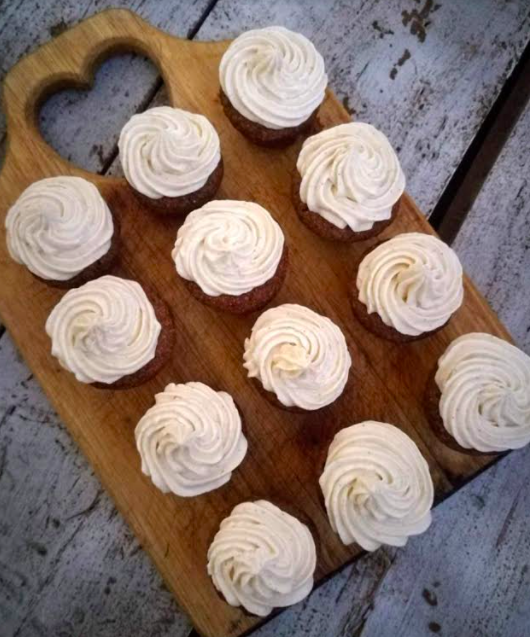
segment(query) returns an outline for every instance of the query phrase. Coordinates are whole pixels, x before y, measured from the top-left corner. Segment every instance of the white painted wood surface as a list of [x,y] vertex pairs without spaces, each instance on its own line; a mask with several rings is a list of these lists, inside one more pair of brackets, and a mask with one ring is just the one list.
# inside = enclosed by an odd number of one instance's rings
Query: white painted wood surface
[[[105,637],[128,634],[183,637],[189,633],[189,625],[72,442],[23,362],[19,361],[8,334],[0,338],[0,635],[23,637],[43,635]],[[528,2],[509,2],[440,0],[439,10],[431,2],[369,0],[347,3],[254,2],[240,6],[220,0],[197,36],[203,38],[226,37],[251,26],[281,22],[314,38],[329,63],[332,85],[362,117],[380,125],[400,148],[412,191],[430,211],[530,36]],[[530,502],[527,490],[529,451],[510,456],[437,509],[432,529],[402,551],[382,550],[338,574],[303,603],[287,611],[256,633],[260,637],[302,635],[313,637],[421,635],[527,635],[530,624],[530,547],[527,530]],[[467,267],[514,334],[528,350],[528,273],[529,169],[530,113],[526,110],[455,243]],[[142,103],[118,91],[110,80],[99,95],[105,99],[97,109],[89,102],[76,113],[99,115],[86,119],[81,130],[58,97],[45,122],[56,146],[82,164],[100,171],[112,155],[119,124]],[[28,0],[0,11],[0,47],[7,42],[11,60],[47,37],[46,28],[59,23],[64,9],[67,23],[102,7],[104,3],[51,2],[40,8]],[[171,3],[137,2],[140,14],[173,33],[184,34],[206,3],[194,3],[182,13]],[[130,67],[138,85],[157,86],[154,74],[135,72],[134,62]],[[36,15],[26,32],[18,17]],[[102,151],[89,157],[92,144],[106,143]],[[395,63],[407,48],[412,55],[400,66]],[[490,254],[495,254],[495,267],[490,267]]]
[[85,637],[139,635],[168,635],[181,637],[189,633],[189,621],[178,609],[171,594],[165,588],[160,577],[119,514],[49,404],[41,389],[16,351],[8,335],[4,334],[0,341],[0,633],[4,637],[55,637],[77,635]]
[[487,297],[502,319],[509,327],[517,343],[530,353],[530,108],[527,108],[519,120],[465,221],[454,243],[465,267],[483,294]]

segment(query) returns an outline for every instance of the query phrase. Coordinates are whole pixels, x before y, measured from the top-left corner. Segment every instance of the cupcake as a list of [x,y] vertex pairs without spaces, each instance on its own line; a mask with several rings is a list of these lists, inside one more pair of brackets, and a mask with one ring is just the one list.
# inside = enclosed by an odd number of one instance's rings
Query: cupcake
[[400,200],[405,188],[405,177],[396,154],[386,136],[370,124],[353,122],[330,128],[308,138],[303,144],[294,173],[292,193],[293,202],[300,218],[313,232],[326,239],[345,241],[356,241],[376,236],[393,221],[398,211]]
[[139,422],[135,430],[136,443],[141,459],[142,472],[164,493],[171,492],[182,497],[196,496],[219,488],[231,479],[232,473],[244,459],[247,451],[247,440],[243,434],[241,417],[232,397],[226,392],[217,392],[201,382],[190,382],[183,384],[169,384],[162,393],[158,393],[155,398],[155,405],[149,409]]
[[419,233],[409,233],[399,235],[379,245],[365,256],[358,269],[356,283],[351,295],[353,308],[360,322],[369,330],[381,337],[398,342],[412,341],[429,335],[442,328],[463,303],[463,274],[461,265],[454,251],[435,236]]
[[373,421],[367,421],[339,431],[330,445],[324,471],[319,481],[324,497],[330,524],[345,545],[356,543],[367,551],[374,551],[382,545],[404,547],[409,537],[423,533],[430,526],[434,492],[433,484],[427,463],[412,439],[394,425]]
[[492,453],[521,448],[530,442],[530,357],[513,345],[492,335],[484,333],[471,333],[461,336],[453,341],[439,360],[437,370],[428,388],[427,405],[431,426],[440,439],[454,449],[467,453]]
[[267,210],[257,204],[243,201],[220,200],[210,202],[189,215],[179,230],[172,254],[178,274],[192,294],[204,304],[236,314],[246,313],[261,309],[277,294],[285,278],[287,267],[287,248],[282,230]]
[[118,255],[120,240],[119,226],[97,188],[87,180],[77,177],[61,176],[43,179],[32,184],[23,192],[8,212],[5,221],[7,246],[10,256],[17,262],[26,266],[35,277],[52,286],[65,288],[78,286],[109,271],[114,264]]
[[253,326],[250,337],[245,340],[244,365],[250,378],[256,378],[275,404],[284,408],[297,411],[313,411],[331,404],[341,395],[347,383],[351,361],[345,338],[340,328],[328,318],[300,305],[286,304],[268,310],[261,315]]
[[52,355],[56,357],[63,368],[73,373],[78,381],[91,384],[99,388],[119,389],[132,387],[142,384],[157,373],[170,357],[174,339],[173,319],[164,301],[152,295],[148,296],[137,282],[108,275],[89,282],[78,288],[68,291],[51,312],[46,323],[46,331],[52,342]]
[[125,177],[140,202],[161,213],[185,214],[212,199],[220,186],[223,174],[223,165],[218,134],[213,126],[206,117],[168,106],[163,106],[150,109],[131,118],[122,130],[119,139],[119,154]]
[[224,54],[220,64],[221,101],[226,115],[234,127],[254,143],[265,146],[283,146],[292,143],[299,134],[311,128],[316,119],[318,109],[324,99],[327,80],[323,59],[309,40],[302,35],[281,27],[269,27],[248,31],[235,39]]
[[242,607],[249,613],[263,617],[269,615],[274,608],[286,607],[297,603],[309,595],[314,585],[314,573],[316,566],[316,548],[310,530],[296,518],[266,500],[238,504],[222,523],[208,551],[207,569],[215,587],[231,606]]

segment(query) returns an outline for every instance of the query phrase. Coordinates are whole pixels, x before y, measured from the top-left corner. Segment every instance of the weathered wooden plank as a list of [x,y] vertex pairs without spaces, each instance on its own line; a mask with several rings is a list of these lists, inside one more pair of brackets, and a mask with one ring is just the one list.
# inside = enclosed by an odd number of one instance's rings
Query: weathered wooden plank
[[462,492],[437,509],[430,532],[398,554],[374,601],[374,611],[368,616],[361,637],[379,637],[384,634],[399,637],[414,637],[438,632],[442,635],[482,635],[490,637],[526,637],[530,623],[530,548],[527,519],[530,514],[530,494],[527,487],[530,452],[528,448],[510,456],[472,483]]
[[272,24],[281,24],[301,32],[311,38],[326,60],[331,86],[360,119],[370,121],[384,130],[398,150],[408,178],[408,190],[425,213],[429,215],[448,181],[530,38],[530,4],[524,0],[502,3],[492,0],[381,0],[285,2],[281,0],[260,0],[250,3],[240,3],[235,0],[220,0],[198,33],[200,40],[232,37],[246,29]]
[[101,637],[120,635],[154,635],[179,637],[189,633],[189,623],[163,585],[160,577],[104,491],[87,463],[49,405],[39,386],[17,353],[9,337],[6,333],[0,341],[0,631],[4,637],[15,635],[26,637],[85,635]]
[[[44,135],[61,154],[87,169],[97,172],[107,165],[115,150],[117,137],[122,126],[133,113],[144,108],[159,84],[159,74],[154,65],[142,56],[126,54],[109,59],[102,64],[97,74],[95,88],[91,92],[66,90],[51,97],[41,110],[41,127]],[[209,8],[209,0],[158,2],[154,0],[65,0],[50,2],[39,0],[20,0],[2,3],[0,14],[0,82],[11,66],[26,54],[79,21],[108,7],[125,7],[135,11],[153,25],[185,38],[192,33]],[[5,119],[0,112],[0,146],[5,133]]]
[[477,285],[509,328],[517,343],[530,354],[530,154],[530,106],[527,107],[512,133],[495,166],[484,185],[455,240],[454,245],[465,267]]

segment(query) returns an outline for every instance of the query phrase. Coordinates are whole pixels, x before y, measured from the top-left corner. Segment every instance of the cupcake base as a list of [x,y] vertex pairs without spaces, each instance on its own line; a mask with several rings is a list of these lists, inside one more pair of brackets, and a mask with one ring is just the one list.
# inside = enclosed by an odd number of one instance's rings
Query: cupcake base
[[296,406],[286,406],[279,400],[274,392],[269,391],[264,388],[260,380],[256,378],[252,379],[254,385],[261,395],[266,399],[274,406],[278,408],[291,413],[302,414],[308,414],[318,412],[322,409],[310,411]]
[[123,377],[110,384],[97,382],[90,385],[100,389],[108,389],[112,390],[121,389],[129,389],[143,384],[156,375],[160,370],[170,359],[175,339],[175,329],[172,315],[167,304],[155,294],[146,292],[155,312],[157,319],[161,325],[161,329],[158,340],[154,358],[140,369],[133,373]]
[[195,282],[184,279],[180,277],[189,291],[197,300],[206,305],[211,307],[235,314],[245,314],[262,309],[279,291],[285,279],[288,267],[288,249],[286,245],[274,276],[263,284],[239,296],[223,294],[218,296],[211,296],[205,293]]
[[299,126],[280,129],[271,129],[248,119],[236,110],[228,98],[221,89],[220,94],[220,100],[224,110],[225,114],[233,126],[248,139],[255,144],[267,147],[284,147],[294,142],[299,135],[308,131],[314,127],[317,123],[317,118],[318,108]]
[[448,321],[437,329],[414,336],[403,334],[394,328],[385,324],[376,312],[369,314],[366,305],[359,300],[358,296],[359,292],[356,283],[354,282],[352,291],[350,297],[352,308],[356,317],[365,328],[374,334],[384,339],[398,343],[407,343],[423,339],[435,334],[446,326]]
[[224,173],[224,165],[222,157],[220,161],[202,188],[192,193],[178,197],[162,197],[158,199],[151,198],[139,192],[129,185],[138,201],[143,205],[160,214],[168,214],[183,215],[203,206],[204,204],[213,199],[222,181]]
[[115,215],[112,213],[114,230],[111,240],[111,244],[108,251],[96,261],[71,278],[66,280],[51,280],[45,279],[33,274],[35,278],[49,286],[54,288],[65,289],[71,289],[79,287],[87,282],[109,273],[118,264],[121,243],[120,228],[120,224]]
[[399,211],[400,207],[401,198],[395,203],[392,209],[390,219],[375,222],[371,229],[364,231],[356,232],[349,227],[339,228],[325,219],[319,214],[310,210],[300,197],[301,176],[296,168],[293,173],[292,184],[292,200],[296,211],[300,219],[309,229],[322,238],[329,240],[347,242],[353,242],[360,241],[375,237],[379,234],[394,221]]
[[473,449],[469,449],[462,447],[446,429],[442,418],[440,414],[439,406],[441,397],[441,393],[435,381],[435,372],[430,375],[427,385],[424,397],[424,404],[425,410],[431,429],[438,439],[444,444],[454,450],[468,455],[479,456],[492,455],[490,454]]
[[334,405],[346,392],[352,388],[352,379],[350,375],[342,393],[332,402],[322,406],[317,409],[311,410],[296,406],[286,406],[280,401],[274,392],[266,390],[263,386],[262,382],[257,378],[252,378],[251,380],[260,393],[274,406],[278,408],[291,413],[302,414],[308,416],[312,414],[320,414],[325,410]]
[[365,329],[382,338],[397,343],[407,343],[423,339],[435,334],[447,326],[450,320],[450,318],[442,325],[434,330],[417,335],[416,336],[403,334],[391,326],[385,324],[377,312],[368,313],[366,305],[359,300],[359,291],[357,285],[358,268],[366,255],[385,241],[380,241],[363,253],[360,259],[353,275],[353,282],[350,294],[350,300],[353,311],[356,317]]

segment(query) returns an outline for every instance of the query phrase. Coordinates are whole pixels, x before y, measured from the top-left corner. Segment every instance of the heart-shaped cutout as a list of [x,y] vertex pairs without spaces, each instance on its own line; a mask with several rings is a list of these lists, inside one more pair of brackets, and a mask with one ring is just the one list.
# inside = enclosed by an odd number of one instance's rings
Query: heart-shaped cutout
[[63,89],[51,94],[42,104],[39,113],[39,125],[41,133],[46,142],[66,159],[87,170],[97,173],[105,172],[115,157],[117,141],[122,127],[132,115],[146,107],[161,83],[159,71],[150,59],[137,53],[122,53],[107,57],[96,70],[92,84]]

